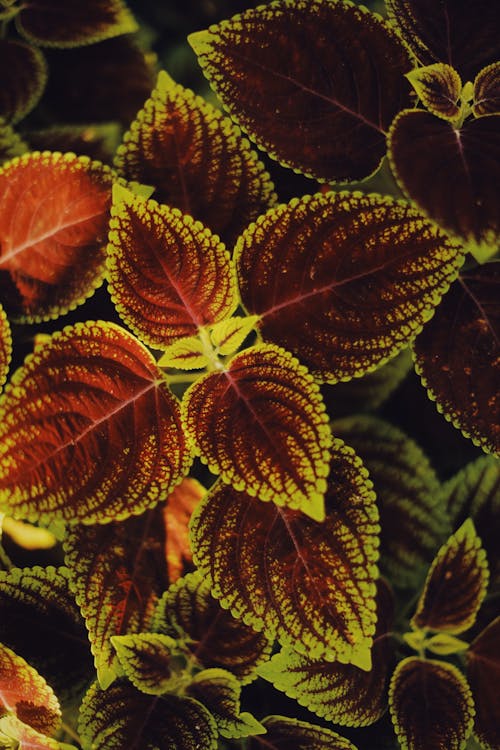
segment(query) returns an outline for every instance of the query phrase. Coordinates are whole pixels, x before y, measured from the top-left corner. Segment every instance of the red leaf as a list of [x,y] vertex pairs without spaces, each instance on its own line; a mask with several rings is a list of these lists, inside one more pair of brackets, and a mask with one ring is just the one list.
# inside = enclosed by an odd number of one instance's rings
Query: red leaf
[[36,48],[20,42],[2,38],[0,42],[0,70],[2,70],[2,85],[0,91],[0,116],[6,120],[15,122],[22,119],[35,106],[43,92],[47,81],[47,66],[43,54]]
[[166,530],[166,555],[168,571],[168,579],[170,583],[175,582],[186,570],[192,562],[192,554],[189,542],[189,534],[188,525],[192,514],[205,494],[205,489],[197,480],[190,478],[185,478],[172,492],[169,496],[164,511],[164,515]]
[[500,725],[498,719],[500,715],[500,692],[498,688],[500,681],[500,659],[499,655],[500,631],[500,617],[497,617],[490,625],[481,632],[471,645],[467,653],[467,676],[475,701],[476,711],[474,732],[483,747],[489,750],[495,750],[500,747]]

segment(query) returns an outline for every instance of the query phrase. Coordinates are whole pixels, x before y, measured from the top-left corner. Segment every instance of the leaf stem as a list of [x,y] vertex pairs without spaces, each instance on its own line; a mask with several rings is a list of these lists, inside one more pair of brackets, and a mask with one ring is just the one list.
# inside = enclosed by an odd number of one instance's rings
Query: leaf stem
[[61,724],[61,728],[71,739],[75,741],[81,746],[81,741],[79,736],[70,725],[62,721]]

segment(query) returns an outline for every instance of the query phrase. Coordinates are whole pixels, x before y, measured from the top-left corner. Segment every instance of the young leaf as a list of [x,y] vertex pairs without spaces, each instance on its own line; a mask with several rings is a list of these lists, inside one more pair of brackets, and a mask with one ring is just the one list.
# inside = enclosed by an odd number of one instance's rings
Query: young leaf
[[496,113],[500,112],[500,62],[496,61],[479,72],[474,80],[473,101],[473,112],[476,117],[483,115]]
[[251,347],[236,355],[225,370],[210,373],[191,385],[182,401],[182,414],[185,431],[194,448],[213,473],[220,474],[223,481],[264,501],[299,510],[319,521],[324,518],[324,503],[331,437],[319,389],[309,372],[290,354],[277,346],[264,344]]
[[481,545],[481,541],[476,534],[472,521],[468,519],[438,552],[428,574],[424,590],[419,600],[415,614],[411,621],[412,627],[416,628],[445,631],[451,634],[459,634],[471,627],[475,620],[477,613],[485,595],[489,577],[486,555]]
[[2,532],[8,534],[11,539],[19,546],[27,550],[33,550],[50,549],[56,545],[57,540],[53,533],[47,529],[43,528],[5,516],[1,524],[2,528]]
[[19,156],[29,150],[29,146],[24,142],[20,135],[16,133],[10,125],[0,116],[0,166],[17,156]]
[[459,101],[462,88],[462,82],[457,72],[449,65],[440,63],[435,64],[412,70],[406,76],[416,91],[421,101],[428,111],[437,116],[452,122],[460,116],[461,109]]
[[167,73],[161,71],[152,94],[134,120],[115,157],[115,165],[119,173],[130,179],[156,186],[155,199],[194,217],[222,237],[229,248],[245,227],[275,202],[273,187],[268,174],[247,141],[241,137],[239,129],[227,118],[223,117],[215,107],[173,81]]
[[485,750],[494,750],[500,746],[500,726],[498,720],[500,713],[500,692],[498,688],[500,681],[500,662],[498,645],[500,638],[500,617],[497,617],[490,625],[481,632],[471,645],[467,653],[467,678],[475,700],[476,711],[474,732]]
[[0,68],[3,72],[2,77],[2,86],[0,92],[0,116],[8,122],[18,122],[34,108],[43,92],[47,81],[47,67],[45,59],[41,51],[36,48],[14,40],[2,38],[0,42]]
[[240,701],[241,685],[234,675],[222,669],[206,669],[197,674],[186,689],[186,693],[197,700],[205,706],[216,720],[219,733],[225,738],[237,738],[266,733],[266,728],[248,712],[240,713]]
[[191,537],[194,560],[210,583],[213,593],[233,614],[256,629],[276,634],[282,645],[289,645],[309,657],[354,664],[369,670],[369,653],[375,629],[375,580],[377,576],[378,540],[379,529],[375,498],[360,459],[340,441],[334,441],[331,476],[326,497],[326,518],[322,524],[294,511],[263,503],[218,481],[195,512],[191,522]]
[[449,655],[458,653],[467,650],[469,645],[467,642],[447,633],[438,633],[425,640],[425,649],[430,651],[434,654],[441,655]]
[[31,42],[44,46],[50,46],[63,48],[96,43],[104,39],[137,31],[138,25],[122,0],[86,0],[85,4],[77,3],[63,3],[59,0],[31,0],[28,4],[22,6],[15,20],[19,33]]
[[248,750],[299,750],[356,750],[355,746],[349,741],[330,729],[317,726],[299,720],[276,715],[267,717],[261,722],[266,729],[266,733],[262,738],[258,736],[249,739]]
[[203,343],[198,336],[189,336],[176,340],[166,348],[157,363],[159,367],[176,369],[189,371],[208,367],[211,363]]
[[134,749],[149,750],[164,748],[183,750],[217,750],[218,745],[217,740],[218,734],[215,720],[202,704],[191,698],[167,694],[162,696],[150,696],[140,692],[128,682],[119,681],[103,692],[95,682],[86,694],[80,711],[79,732],[85,750],[130,750]]
[[176,641],[165,635],[149,633],[138,633],[129,635],[112,636],[111,641],[116,651],[121,666],[126,676],[137,689],[144,693],[154,695],[160,695],[168,691],[175,692],[179,682],[172,667],[172,659],[176,650]]
[[411,97],[403,76],[413,67],[407,50],[391,27],[377,15],[351,3],[326,0],[279,0],[268,5],[252,9],[201,32],[192,33],[188,39],[196,53],[205,74],[231,115],[258,145],[284,165],[326,182],[359,180],[376,171],[385,153],[385,131],[398,111],[410,105]]
[[89,523],[120,520],[140,513],[164,499],[186,474],[191,460],[180,425],[179,408],[152,356],[133,336],[115,324],[102,322],[71,325],[52,336],[49,343],[36,350],[15,374],[2,399],[0,431],[0,474],[1,506],[7,513],[31,519],[61,519]]
[[8,373],[12,351],[12,340],[10,326],[5,312],[2,306],[0,304],[0,390],[5,382]]
[[439,411],[477,445],[481,446],[485,451],[495,453],[500,451],[500,402],[498,388],[500,373],[500,263],[491,262],[485,265],[470,269],[461,275],[439,307],[434,318],[417,338],[414,345],[416,368],[431,399],[435,401]]
[[248,311],[260,315],[260,328],[263,338],[287,348],[322,379],[335,382],[364,374],[393,356],[411,340],[429,318],[463,262],[462,248],[405,202],[386,197],[345,192],[330,193],[297,199],[271,210],[243,233],[236,246],[235,257],[242,301]]
[[166,551],[168,578],[170,583],[175,582],[192,564],[192,554],[190,546],[188,525],[192,514],[206,493],[205,489],[196,479],[187,477],[173,490],[167,498],[167,502],[163,512],[167,537]]
[[465,81],[472,80],[479,70],[498,58],[498,40],[500,36],[500,26],[498,14],[490,0],[441,0],[438,4],[433,0],[386,0],[389,18],[395,25],[422,65],[426,65],[437,62],[443,62],[455,68]]
[[169,588],[158,604],[152,629],[173,636],[198,665],[205,668],[218,667],[228,670],[244,685],[256,678],[256,668],[270,657],[273,641],[263,632],[258,632],[240,620],[235,619],[227,609],[223,609],[210,592],[210,583],[197,571],[185,576]]
[[111,215],[107,263],[111,296],[120,315],[145,343],[157,348],[165,348],[177,339],[197,335],[199,327],[225,319],[236,309],[238,302],[235,275],[229,255],[221,241],[200,223],[176,209],[161,205],[152,200],[146,201],[116,184],[113,193],[114,200]]
[[34,152],[13,160],[0,169],[0,225],[3,239],[0,254],[0,274],[4,291],[2,297],[8,313],[17,321],[28,322],[44,320],[57,317],[85,301],[102,282],[105,268],[105,241],[111,195],[112,173],[108,167],[84,157],[77,157],[73,154],[43,153]]
[[0,747],[9,750],[76,750],[75,746],[59,742],[52,738],[38,732],[33,728],[17,719],[15,716],[8,715],[0,718]]
[[355,450],[368,470],[377,496],[381,527],[381,566],[395,586],[419,586],[425,573],[440,546],[447,538],[451,530],[448,519],[440,497],[440,485],[437,477],[427,458],[417,444],[396,427],[375,417],[361,416],[334,420],[331,425],[333,434],[343,440]]
[[[467,243],[467,248],[482,262],[497,251],[500,234],[500,211],[496,191],[500,178],[500,161],[492,156],[500,150],[500,115],[492,115],[466,120],[458,129],[426,111],[409,109],[400,113],[394,121],[388,134],[389,154],[392,170],[401,188],[426,214]],[[446,168],[435,168],[443,164]]]
[[216,352],[223,356],[234,354],[238,350],[252,330],[255,328],[258,321],[258,316],[251,315],[245,317],[235,316],[215,324],[211,327],[210,336],[211,342],[216,348]]

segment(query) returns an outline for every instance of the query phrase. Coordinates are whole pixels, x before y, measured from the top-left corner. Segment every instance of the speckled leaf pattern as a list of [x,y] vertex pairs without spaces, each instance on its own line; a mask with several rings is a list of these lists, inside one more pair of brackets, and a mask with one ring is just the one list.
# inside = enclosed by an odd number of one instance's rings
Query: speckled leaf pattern
[[187,688],[187,694],[202,703],[210,712],[216,721],[220,735],[227,738],[237,738],[266,733],[266,728],[248,712],[240,712],[240,701],[241,685],[234,675],[222,669],[213,668],[201,672],[196,675]]
[[453,122],[460,116],[460,96],[462,89],[462,82],[458,73],[449,65],[442,63],[436,63],[431,65],[413,70],[406,76],[416,91],[422,103],[428,111],[437,116]]
[[500,375],[500,263],[491,262],[462,273],[438,309],[434,318],[417,338],[414,344],[416,368],[430,397],[448,420],[487,452],[500,453],[500,396],[498,386]]
[[377,571],[379,525],[374,493],[360,459],[339,440],[334,443],[329,485],[326,497],[326,518],[321,524],[295,511],[264,504],[219,482],[210,491],[193,516],[191,530],[194,560],[212,587],[212,592],[232,613],[257,629],[276,634],[282,645],[289,645],[310,657],[354,663],[365,669],[370,669],[370,650],[375,629],[375,582]]
[[163,596],[158,605],[152,628],[175,638],[195,663],[204,668],[222,668],[231,672],[243,685],[256,678],[256,668],[269,658],[273,643],[273,638],[268,637],[265,632],[258,632],[248,625],[232,616],[229,610],[222,609],[218,601],[210,594],[210,582],[197,571],[178,580]]
[[324,519],[324,503],[331,437],[319,388],[308,371],[291,354],[276,346],[264,344],[249,348],[233,357],[226,369],[208,374],[193,384],[185,394],[182,404],[182,414],[185,431],[195,450],[213,473],[220,474],[223,481],[264,501],[299,510],[317,520]]
[[355,450],[368,470],[376,492],[381,524],[381,567],[394,585],[402,587],[409,586],[418,588],[436,552],[448,537],[451,530],[446,512],[440,496],[440,484],[435,472],[420,447],[398,428],[376,417],[360,416],[334,420],[331,425],[333,434],[343,440]]
[[170,493],[163,511],[167,537],[166,544],[166,551],[168,579],[171,584],[183,575],[192,564],[192,554],[189,541],[189,532],[188,525],[192,514],[206,493],[205,488],[195,478],[187,477]]
[[0,277],[2,281],[2,301],[9,315],[16,321],[29,322],[55,318],[85,301],[102,282],[105,268],[105,242],[111,193],[112,173],[110,169],[85,157],[77,157],[73,154],[43,153],[34,152],[9,161],[0,171],[0,226],[2,237],[0,256]]
[[500,152],[500,115],[489,115],[477,118],[468,119],[458,128],[426,111],[411,109],[400,113],[393,122],[388,137],[388,150],[392,170],[401,188],[427,215],[449,231],[462,238],[471,252],[482,262],[496,252],[500,235],[500,212],[496,189],[500,179],[500,161],[497,157]]
[[496,113],[500,112],[500,62],[498,61],[486,67],[478,73],[474,81],[473,102],[473,111],[476,117],[483,115]]
[[330,729],[317,726],[303,721],[277,715],[265,717],[262,722],[267,731],[265,735],[251,738],[248,746],[249,750],[308,750],[356,750],[355,746],[349,741]]
[[168,495],[187,473],[191,460],[181,429],[178,402],[169,389],[151,354],[130,334],[115,324],[102,322],[88,322],[69,326],[51,337],[49,343],[37,349],[14,375],[0,403],[1,424],[0,473],[1,509],[10,514],[32,519],[53,518],[89,523],[123,519],[153,506]]
[[108,264],[110,291],[117,310],[125,321],[144,342],[157,348],[164,348],[178,339],[196,335],[199,327],[214,323],[232,314],[238,303],[234,269],[228,254],[220,240],[200,223],[176,209],[161,205],[152,200],[146,201],[123,188],[115,185],[108,248]]
[[15,132],[13,128],[0,116],[0,166],[6,162],[17,156],[19,156],[29,150],[29,146],[25,143],[19,134]]
[[12,339],[10,326],[5,311],[0,304],[0,390],[6,380],[12,353]]
[[138,26],[123,0],[87,0],[84,5],[74,1],[68,2],[61,0],[31,0],[26,6],[21,6],[20,11],[16,18],[16,25],[20,34],[35,44],[64,48],[95,43],[107,38],[137,31]]
[[178,686],[172,664],[172,658],[176,649],[176,642],[168,636],[159,634],[147,633],[139,633],[130,635],[112,636],[111,641],[115,649],[121,666],[126,676],[137,689],[144,693],[154,695],[160,695],[168,691],[174,692]]
[[0,572],[0,642],[23,658],[44,677],[60,699],[74,694],[89,679],[92,672],[92,661],[85,627],[69,584],[69,573],[65,568],[35,567],[21,569],[15,568],[8,572]]
[[218,745],[217,740],[218,734],[215,721],[204,706],[193,699],[169,694],[161,696],[149,696],[138,691],[129,683],[122,681],[113,685],[105,691],[101,691],[96,684],[92,685],[84,699],[80,713],[79,731],[85,750],[157,750],[161,748],[173,750],[217,750]]
[[445,747],[449,750],[463,750],[472,730],[474,711],[474,705],[470,690],[464,677],[456,667],[445,662],[409,657],[398,663],[391,682],[389,698],[392,721],[402,750],[441,750]]
[[474,733],[486,750],[496,750],[500,745],[500,728],[498,720],[500,713],[500,694],[498,687],[500,680],[500,657],[499,653],[500,631],[500,617],[497,617],[492,623],[481,632],[473,642],[467,652],[467,678],[475,700],[476,711]]
[[486,593],[489,576],[486,555],[471,520],[469,518],[450,538],[440,549],[428,574],[424,589],[411,622],[414,628],[444,631],[453,634],[460,634],[473,625],[478,611]]
[[161,71],[151,96],[137,115],[116,154],[115,165],[119,173],[129,179],[156,186],[155,199],[194,217],[220,236],[229,249],[243,229],[274,203],[276,198],[270,178],[254,151],[235,125],[212,105],[182,86],[175,83],[166,72]]
[[188,37],[204,73],[232,116],[257,144],[281,163],[323,181],[360,180],[377,170],[385,153],[385,131],[398,111],[410,105],[411,95],[403,76],[412,68],[408,51],[394,31],[381,17],[351,3],[326,0],[279,0],[243,13]]
[[118,523],[88,526],[79,525],[68,529],[65,541],[66,562],[71,572],[71,579],[76,598],[86,622],[99,681],[104,689],[116,678],[116,655],[110,640],[110,636],[137,633],[149,628],[156,603],[168,584],[167,560],[165,552],[166,532],[163,508],[160,506],[141,515]]
[[372,370],[406,346],[428,319],[456,274],[463,260],[462,249],[406,202],[371,194],[332,192],[293,200],[288,204],[271,210],[245,231],[236,246],[235,257],[242,301],[248,312],[260,315],[260,329],[263,337],[288,349],[322,379],[332,382],[349,379]]
[[76,750],[75,746],[59,742],[52,738],[38,732],[28,725],[18,720],[15,716],[7,715],[0,719],[0,742],[5,741],[7,745],[0,745],[8,750],[13,747],[16,750]]
[[9,122],[16,122],[22,119],[34,108],[43,92],[47,81],[47,65],[43,54],[37,48],[15,40],[2,38],[0,42],[0,68],[3,72],[0,96],[0,117]]

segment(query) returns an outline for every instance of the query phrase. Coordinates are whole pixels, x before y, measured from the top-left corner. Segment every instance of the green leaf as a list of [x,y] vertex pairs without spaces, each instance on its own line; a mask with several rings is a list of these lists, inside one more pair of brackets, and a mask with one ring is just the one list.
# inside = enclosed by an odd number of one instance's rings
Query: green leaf
[[326,517],[321,524],[296,511],[264,503],[219,482],[209,492],[194,514],[191,523],[191,538],[195,562],[212,587],[212,592],[233,615],[271,636],[274,632],[280,642],[314,658],[321,658],[355,664],[368,671],[376,618],[374,601],[377,570],[379,525],[374,493],[360,459],[339,440],[334,443],[329,484],[325,499]]
[[462,89],[462,82],[459,75],[452,66],[442,63],[436,63],[431,65],[415,69],[410,72],[406,76],[416,91],[421,101],[428,111],[440,118],[453,122],[460,118],[461,110],[459,99]]
[[500,616],[493,621],[480,633],[471,645],[467,653],[467,678],[475,699],[476,709],[474,732],[485,750],[496,750],[500,745],[500,730],[498,719],[500,712],[500,693],[498,689],[500,678],[500,662],[498,645],[500,637]]
[[35,47],[10,39],[0,38],[0,68],[3,72],[0,94],[0,117],[9,122],[17,122],[22,119],[35,107],[43,92],[47,82],[47,66],[45,58],[41,51]]
[[236,355],[224,369],[208,374],[192,384],[183,397],[182,415],[185,432],[197,453],[213,473],[220,474],[223,481],[263,501],[300,510],[316,520],[324,519],[324,502],[331,436],[319,388],[308,371],[291,354],[276,346],[264,344],[249,348]]
[[425,648],[429,650],[434,654],[445,656],[461,652],[467,650],[469,644],[467,642],[457,638],[449,633],[438,633],[425,640]]
[[235,259],[242,301],[247,311],[260,316],[259,328],[263,338],[289,350],[324,381],[333,382],[363,375],[389,359],[406,346],[430,318],[463,262],[463,249],[406,202],[374,194],[366,195],[359,192],[330,192],[299,198],[269,211],[243,233],[235,247]]
[[121,666],[126,676],[137,689],[144,693],[154,695],[160,695],[166,692],[176,692],[179,685],[179,681],[173,667],[173,658],[177,649],[175,640],[165,635],[149,633],[139,633],[130,635],[112,636],[110,640],[116,651]]
[[205,368],[210,365],[210,360],[205,352],[205,348],[201,340],[196,336],[190,336],[178,339],[172,344],[167,347],[160,358],[157,362],[158,367],[185,370],[192,370]]
[[157,187],[155,199],[194,217],[221,237],[229,248],[244,228],[275,202],[276,198],[270,178],[256,154],[234,124],[213,106],[175,82],[162,70],[151,95],[132,123],[115,158],[115,165],[119,173],[128,178]]
[[472,110],[476,117],[483,115],[496,113],[500,112],[500,62],[497,61],[482,69],[477,75],[474,81],[473,98]]
[[0,166],[5,162],[28,151],[29,147],[23,140],[4,119],[0,116]]
[[258,736],[251,738],[248,746],[249,750],[281,750],[285,748],[289,750],[356,750],[355,746],[349,741],[330,729],[317,726],[303,721],[276,715],[266,717],[262,722],[267,732],[262,738]]
[[256,326],[259,319],[258,316],[252,315],[244,317],[235,316],[219,322],[212,326],[210,332],[210,338],[212,343],[216,349],[216,353],[225,356],[234,354],[240,347],[250,333]]
[[183,577],[170,587],[158,604],[153,624],[154,630],[171,636],[176,639],[190,661],[203,668],[217,667],[230,671],[243,685],[255,679],[257,667],[269,658],[274,640],[268,637],[265,632],[258,632],[240,620],[234,618],[227,609],[222,609],[219,603],[210,593],[210,583],[197,571]]
[[12,339],[10,325],[3,307],[0,304],[0,390],[5,382],[8,372],[12,354]]

